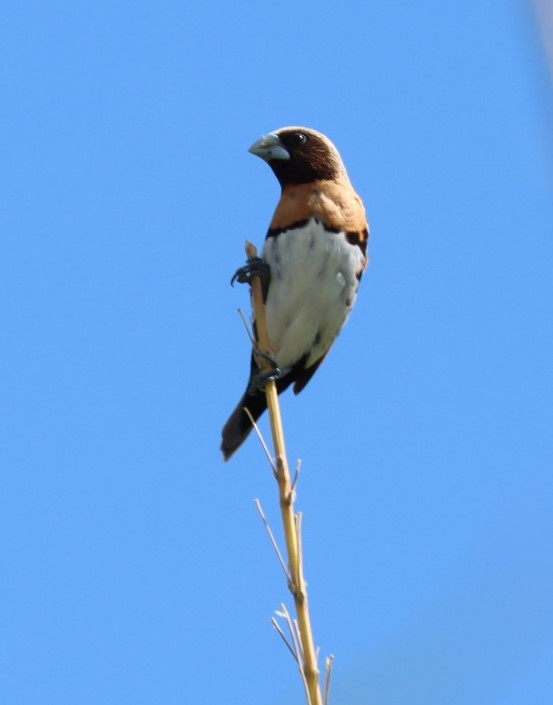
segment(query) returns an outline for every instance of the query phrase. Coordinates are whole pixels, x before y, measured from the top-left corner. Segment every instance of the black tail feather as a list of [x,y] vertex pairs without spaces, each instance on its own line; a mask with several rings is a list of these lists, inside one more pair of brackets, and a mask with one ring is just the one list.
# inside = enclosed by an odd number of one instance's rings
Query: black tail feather
[[[221,448],[224,455],[224,461],[228,460],[247,438],[253,427],[249,418],[243,407],[247,407],[255,422],[267,408],[265,392],[260,390],[250,393],[249,390],[251,382],[251,377],[248,388],[236,408],[223,428]],[[287,373],[277,379],[276,384],[277,391],[279,395],[284,391],[294,382],[300,382],[299,375],[304,369],[306,355]],[[302,390],[313,373],[312,372],[303,378],[295,394]],[[253,354],[251,366],[252,374],[256,369]],[[316,362],[314,372],[320,362]]]
[[221,449],[224,455],[224,461],[228,460],[233,454],[243,443],[251,431],[253,427],[249,418],[244,409],[246,406],[255,422],[267,408],[265,392],[258,391],[253,394],[246,392],[233,412],[224,427],[222,433],[222,438]]

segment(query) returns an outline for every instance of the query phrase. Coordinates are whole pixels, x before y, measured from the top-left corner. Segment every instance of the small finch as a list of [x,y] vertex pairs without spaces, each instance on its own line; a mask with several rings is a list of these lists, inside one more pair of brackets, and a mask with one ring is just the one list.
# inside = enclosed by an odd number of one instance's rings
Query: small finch
[[[269,280],[265,294],[267,326],[272,348],[271,355],[277,368],[276,386],[279,394],[293,384],[294,393],[298,394],[307,384],[322,362],[345,323],[355,302],[361,277],[368,264],[367,248],[369,229],[362,201],[353,188],[339,152],[329,139],[317,131],[302,127],[286,127],[265,135],[248,150],[268,163],[281,185],[282,192],[267,234],[259,265],[266,270]],[[227,461],[239,447],[253,428],[244,406],[256,421],[266,408],[266,395],[257,383],[259,372],[252,355],[251,373],[246,391],[223,429],[221,449]]]

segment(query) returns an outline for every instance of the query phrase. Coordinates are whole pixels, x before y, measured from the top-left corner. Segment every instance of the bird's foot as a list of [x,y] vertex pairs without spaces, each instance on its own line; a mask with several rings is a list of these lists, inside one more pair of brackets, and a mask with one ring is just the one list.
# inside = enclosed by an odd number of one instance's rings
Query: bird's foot
[[266,385],[271,381],[275,381],[279,379],[281,375],[281,370],[278,368],[264,372],[260,370],[256,372],[251,376],[248,388],[248,394],[254,394],[259,391],[265,391]]
[[231,280],[231,285],[233,286],[235,282],[251,284],[253,277],[259,277],[264,285],[268,284],[270,277],[270,267],[261,257],[255,257],[249,259],[245,265],[236,271]]
[[249,384],[248,391],[251,394],[256,393],[258,391],[264,391],[266,386],[269,381],[276,381],[282,376],[282,372],[275,359],[266,353],[260,352],[259,351],[255,353],[257,361],[265,361],[269,365],[264,369],[258,368],[256,371],[252,373]]

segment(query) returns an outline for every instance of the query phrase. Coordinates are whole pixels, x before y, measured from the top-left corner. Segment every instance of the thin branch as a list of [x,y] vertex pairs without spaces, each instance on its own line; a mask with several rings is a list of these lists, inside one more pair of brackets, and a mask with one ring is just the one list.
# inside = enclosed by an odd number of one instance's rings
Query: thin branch
[[251,344],[254,348],[257,344],[254,337],[249,324],[242,310],[238,307],[237,311],[242,321],[245,328]]
[[281,637],[285,644],[289,650],[296,663],[298,663],[298,659],[293,647],[287,638],[279,624],[276,618],[272,617],[271,620],[273,626]]
[[285,605],[281,603],[281,611],[275,611],[275,614],[285,621],[288,627],[295,657],[301,672],[303,665],[303,656],[301,646],[301,641],[298,632],[297,627],[294,622]]
[[286,563],[279,548],[273,533],[268,522],[264,513],[261,505],[260,500],[256,499],[254,501],[265,527],[268,534],[271,542],[288,581],[292,580],[291,579]]
[[[311,697],[310,688],[305,672],[305,660],[304,658],[300,665],[299,669],[302,680],[309,703],[311,702]],[[292,621],[293,631],[300,649],[301,636],[297,620]]]
[[300,470],[301,472],[302,463],[301,459],[298,459],[296,464],[294,476],[291,487],[292,494],[293,492],[294,496],[296,492],[296,488],[299,478]]
[[259,428],[256,422],[247,407],[244,407],[244,410],[248,417],[260,441],[268,459],[270,463],[274,473],[276,474],[277,470],[275,463],[270,453],[269,449]]
[[334,655],[330,655],[330,656],[326,658],[326,667],[325,688],[324,705],[330,705],[330,687],[332,671],[333,666],[334,662]]
[[295,515],[295,523],[297,536],[298,548],[298,568],[299,584],[302,585],[306,595],[307,587],[304,579],[303,560],[302,528],[303,514],[300,512]]
[[300,635],[297,621],[292,618],[285,605],[286,604],[281,604],[282,612],[277,612],[277,615],[284,619],[288,626],[296,655],[296,659],[298,664],[301,677],[309,703],[311,702],[310,697],[309,685],[305,675],[304,664],[304,657],[301,642],[301,635]]

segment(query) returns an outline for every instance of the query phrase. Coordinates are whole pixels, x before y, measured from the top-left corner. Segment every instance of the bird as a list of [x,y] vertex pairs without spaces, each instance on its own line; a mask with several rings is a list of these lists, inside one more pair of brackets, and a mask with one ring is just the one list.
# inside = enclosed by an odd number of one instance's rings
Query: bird
[[[250,147],[249,152],[265,161],[273,171],[281,187],[281,195],[268,229],[259,265],[267,271],[268,281],[264,288],[267,327],[271,344],[271,357],[276,368],[276,387],[279,394],[292,385],[295,394],[301,392],[322,363],[349,316],[354,305],[362,276],[368,265],[369,226],[363,202],[352,185],[341,156],[334,144],[322,133],[310,128],[293,126],[278,129],[263,136]],[[259,383],[259,371],[252,353],[250,376],[246,390],[223,429],[221,448],[225,460],[229,459],[242,444],[253,429],[245,407],[256,421],[266,409],[265,392]]]

